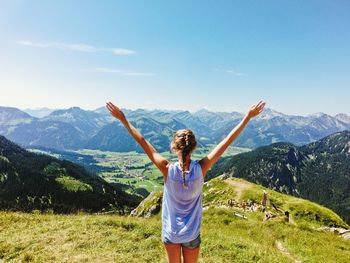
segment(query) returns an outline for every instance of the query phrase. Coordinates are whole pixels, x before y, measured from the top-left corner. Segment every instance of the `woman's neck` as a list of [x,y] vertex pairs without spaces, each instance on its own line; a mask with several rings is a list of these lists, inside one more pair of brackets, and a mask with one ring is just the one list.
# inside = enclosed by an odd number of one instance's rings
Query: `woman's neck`
[[[190,167],[191,160],[191,156],[189,154],[186,158],[185,163],[185,171],[188,171]],[[182,163],[182,159],[179,157],[178,159],[180,164]]]

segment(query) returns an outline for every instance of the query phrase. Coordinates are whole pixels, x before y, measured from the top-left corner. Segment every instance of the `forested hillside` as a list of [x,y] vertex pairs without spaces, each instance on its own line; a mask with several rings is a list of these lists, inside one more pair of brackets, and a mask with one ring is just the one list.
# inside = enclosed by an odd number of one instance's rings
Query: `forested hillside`
[[113,211],[119,213],[127,212],[134,207],[141,201],[141,197],[128,194],[124,192],[116,185],[111,185],[99,177],[89,173],[82,167],[67,161],[59,160],[49,156],[34,154],[23,149],[8,140],[4,137],[0,135],[0,209],[13,210],[30,211],[35,209],[45,211],[51,211],[63,213],[75,212],[81,210],[89,212],[108,211]]
[[214,166],[208,174],[208,179],[215,177],[224,173],[231,176],[243,178],[255,183],[262,185],[281,192],[305,198],[322,204],[341,215],[349,224],[350,220],[350,131],[343,131],[326,137],[316,142],[300,147],[287,143],[277,143],[267,146],[259,148],[250,152],[240,154],[226,159]]

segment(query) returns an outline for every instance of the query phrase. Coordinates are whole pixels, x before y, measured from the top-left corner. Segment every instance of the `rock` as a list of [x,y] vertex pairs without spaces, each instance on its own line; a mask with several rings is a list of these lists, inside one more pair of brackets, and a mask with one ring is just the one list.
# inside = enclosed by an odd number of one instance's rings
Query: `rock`
[[339,235],[341,236],[341,237],[347,240],[350,240],[350,230],[349,230],[345,232]]
[[219,180],[225,180],[231,177],[230,176],[230,175],[225,173],[224,174],[218,177],[219,178],[221,179]]
[[328,232],[332,232],[336,234],[345,239],[349,240],[350,238],[350,231],[349,229],[332,227],[321,227],[316,230]]
[[154,205],[148,210],[148,211],[146,215],[143,217],[147,218],[151,217],[153,215],[158,214],[156,213],[160,212],[161,205],[162,204],[158,203]]
[[247,216],[244,215],[236,212],[235,211],[234,215],[241,218],[247,219]]
[[131,211],[130,216],[132,216],[148,218],[154,215],[159,213],[161,209],[163,193],[162,191],[154,191],[146,198],[140,203],[138,207]]

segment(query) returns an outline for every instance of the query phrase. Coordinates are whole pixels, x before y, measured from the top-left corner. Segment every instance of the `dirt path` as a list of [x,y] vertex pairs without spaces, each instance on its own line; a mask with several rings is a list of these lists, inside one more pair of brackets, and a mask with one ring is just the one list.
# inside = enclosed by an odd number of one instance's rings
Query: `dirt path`
[[236,191],[237,195],[236,197],[237,201],[241,201],[241,199],[243,191],[248,189],[251,188],[248,184],[244,182],[236,181],[230,178],[229,178],[225,180],[223,180],[227,183],[234,186]]
[[275,242],[276,247],[283,253],[281,254],[283,254],[290,259],[296,263],[302,263],[302,261],[295,258],[283,245],[281,241],[277,240]]

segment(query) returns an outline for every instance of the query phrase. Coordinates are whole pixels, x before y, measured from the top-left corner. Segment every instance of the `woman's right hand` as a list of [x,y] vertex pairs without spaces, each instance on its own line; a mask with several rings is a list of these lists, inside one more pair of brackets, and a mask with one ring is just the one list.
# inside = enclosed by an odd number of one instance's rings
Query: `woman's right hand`
[[248,114],[249,119],[251,119],[255,117],[260,114],[263,110],[265,106],[266,102],[265,102],[261,100],[257,103],[251,106],[249,110],[248,111],[247,116]]
[[106,105],[107,108],[113,116],[121,121],[124,121],[126,119],[124,114],[119,107],[115,106],[113,103],[109,102],[107,102]]

